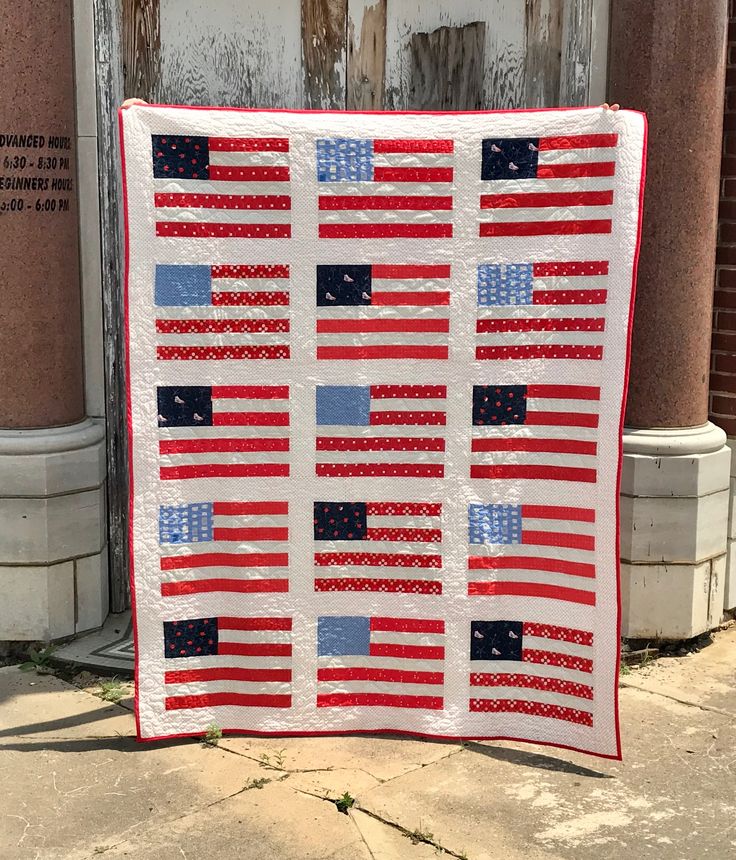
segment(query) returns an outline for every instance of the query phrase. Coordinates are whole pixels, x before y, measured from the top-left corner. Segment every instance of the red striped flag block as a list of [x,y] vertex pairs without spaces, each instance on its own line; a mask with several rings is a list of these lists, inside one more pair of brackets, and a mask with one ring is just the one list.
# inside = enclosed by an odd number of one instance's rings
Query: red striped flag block
[[585,262],[480,264],[477,271],[477,301],[479,309],[494,309],[479,312],[476,322],[476,360],[529,359],[568,359],[601,360],[603,356],[603,334],[605,327],[603,308],[607,299],[608,261],[586,261]]
[[317,358],[322,360],[409,359],[447,359],[449,351],[449,265],[413,264],[379,265],[317,265]]
[[165,480],[229,477],[258,479],[289,476],[289,387],[285,385],[225,385],[221,386],[159,386],[157,391],[158,409],[160,479]]
[[166,710],[184,710],[235,706],[249,708],[291,708],[292,654],[292,619],[288,617],[213,617],[170,621],[163,623],[163,638],[166,667],[164,674]]
[[590,727],[594,724],[590,707],[594,694],[592,678],[593,668],[593,634],[579,629],[529,622],[497,620],[493,621],[472,621],[470,628],[470,688],[469,711],[479,712],[523,714],[570,722]]
[[441,504],[405,502],[314,502],[314,539],[318,548],[314,553],[315,575],[315,592],[375,592],[421,594],[442,594],[440,545],[442,540],[441,519]]
[[596,467],[600,388],[596,386],[535,384],[531,385],[473,385],[472,432],[470,478],[495,479],[525,479],[595,483],[597,479]]
[[156,266],[155,283],[156,323],[156,355],[159,360],[289,359],[290,355],[289,334],[289,265],[211,265],[168,264]]
[[344,616],[318,617],[317,707],[380,707],[440,710],[444,707],[444,621],[411,618]]
[[473,596],[483,595],[529,597],[570,602],[592,606],[596,604],[594,555],[596,547],[595,509],[563,506],[488,504],[471,503],[468,507],[469,539],[468,572],[468,595]]
[[317,177],[319,184],[319,237],[338,239],[375,238],[450,238],[453,234],[452,216],[453,202],[452,192],[454,175],[453,160],[454,144],[452,140],[434,139],[335,139],[317,139]]
[[553,235],[608,234],[612,231],[613,178],[615,173],[618,134],[586,134],[554,137],[483,139],[481,177],[484,188],[480,196],[481,221],[478,230],[481,237],[521,237]]
[[217,592],[247,593],[284,592],[289,591],[288,564],[288,502],[198,502],[184,504],[159,506],[159,542],[161,546],[160,568],[162,572],[161,595],[166,597]]
[[152,135],[152,151],[157,237],[282,239],[291,237],[291,213],[289,147],[289,138],[215,137],[175,135]]
[[383,476],[435,478],[444,476],[444,427],[446,423],[445,403],[447,390],[445,385],[372,385],[368,386],[316,386],[317,455],[316,474],[321,477],[360,477]]

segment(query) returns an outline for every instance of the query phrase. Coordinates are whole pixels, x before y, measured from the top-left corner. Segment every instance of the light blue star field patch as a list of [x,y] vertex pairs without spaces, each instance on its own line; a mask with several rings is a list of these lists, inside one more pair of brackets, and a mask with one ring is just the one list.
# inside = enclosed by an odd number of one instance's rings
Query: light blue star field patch
[[482,264],[478,266],[477,278],[478,306],[495,306],[528,305],[533,303],[533,263],[518,263],[516,264]]
[[469,544],[520,544],[522,539],[522,511],[520,505],[489,504],[469,504],[468,509],[469,535]]
[[159,518],[159,543],[165,543],[178,544],[213,541],[213,505],[209,503],[193,503],[193,504],[174,506],[161,506]]
[[372,181],[374,164],[373,153],[373,144],[371,140],[349,139],[321,139],[316,141],[317,153],[317,176],[319,182],[360,181]]

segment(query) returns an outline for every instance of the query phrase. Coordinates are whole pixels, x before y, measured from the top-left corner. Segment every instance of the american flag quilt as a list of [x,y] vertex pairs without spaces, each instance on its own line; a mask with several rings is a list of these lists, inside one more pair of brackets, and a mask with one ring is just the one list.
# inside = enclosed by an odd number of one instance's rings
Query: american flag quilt
[[631,314],[641,216],[646,130],[643,114],[599,108],[431,114],[262,111],[134,105],[120,110],[126,218],[126,312],[131,483],[130,533],[135,610],[137,722],[140,739],[202,735],[212,723],[226,731],[276,735],[392,731],[432,737],[504,739],[550,744],[613,758],[620,756],[616,691],[619,652],[618,487]]

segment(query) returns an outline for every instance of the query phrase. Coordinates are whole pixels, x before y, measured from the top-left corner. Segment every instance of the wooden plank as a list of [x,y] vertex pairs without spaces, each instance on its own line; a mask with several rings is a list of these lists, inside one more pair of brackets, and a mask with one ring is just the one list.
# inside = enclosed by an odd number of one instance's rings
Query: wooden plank
[[123,0],[122,19],[124,84],[126,97],[152,100],[158,85],[160,66],[160,27],[159,0]]
[[522,107],[525,101],[526,20],[524,0],[458,0],[452,3],[419,3],[414,0],[392,0],[387,5],[386,42],[386,63],[384,107],[391,110],[406,110],[411,102],[411,87],[413,68],[411,45],[412,34],[418,32],[428,33],[443,27],[461,27],[476,22],[486,22],[485,35],[482,109]]
[[485,22],[476,22],[460,27],[442,27],[430,33],[414,33],[411,38],[412,68],[409,109],[421,110],[476,110],[482,108],[485,34]]
[[100,200],[102,285],[106,395],[108,538],[109,544],[110,610],[120,612],[130,607],[128,536],[128,466],[125,404],[126,398],[124,357],[123,296],[123,222],[117,111],[123,100],[122,19],[122,0],[94,0],[98,128],[99,186]]
[[205,4],[200,0],[159,0],[161,37],[160,72],[156,100],[165,103],[257,107],[303,107],[301,24],[301,0],[219,0]]
[[565,0],[563,19],[561,76],[559,105],[564,106],[583,106],[589,103],[593,6],[595,0]]
[[527,54],[526,61],[526,107],[550,107],[558,105],[560,90],[562,35],[563,0],[527,0],[526,11]]
[[347,0],[301,0],[302,55],[305,103],[308,108],[325,109],[346,107],[345,75]]
[[348,7],[347,38],[347,110],[379,110],[383,108],[386,49],[386,0],[349,0]]

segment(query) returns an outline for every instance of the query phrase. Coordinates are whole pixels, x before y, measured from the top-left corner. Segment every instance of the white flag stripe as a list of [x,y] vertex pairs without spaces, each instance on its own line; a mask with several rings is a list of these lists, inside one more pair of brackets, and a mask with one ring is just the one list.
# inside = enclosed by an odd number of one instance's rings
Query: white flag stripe
[[231,541],[219,540],[212,541],[200,541],[187,545],[180,545],[162,544],[161,549],[161,554],[170,557],[187,557],[207,553],[229,553],[240,554],[263,553],[287,553],[290,545],[285,541],[247,541],[235,540]]
[[[165,658],[164,671],[176,671],[197,670],[213,668],[240,669],[245,668],[278,669],[290,668],[292,656],[249,656],[245,658],[241,655],[207,655],[201,656],[170,658]],[[191,596],[187,596],[185,600],[191,600]],[[290,640],[284,640],[285,645]],[[243,665],[246,659],[248,664]]]
[[477,340],[478,345],[485,346],[525,346],[534,344],[581,345],[600,346],[604,338],[604,331],[592,332],[578,330],[572,331],[537,331],[515,332],[478,333]]
[[596,441],[598,437],[598,428],[545,425],[536,426],[516,425],[505,425],[501,426],[473,426],[473,438],[518,438],[567,439],[585,441]]
[[445,640],[445,633],[427,633],[391,631],[381,631],[371,630],[370,638],[371,644],[386,644],[414,646],[444,646]]
[[[209,155],[209,165],[226,166],[289,166],[289,153],[280,151],[238,151],[210,150]],[[287,182],[279,182],[274,185],[287,185]]]
[[[170,684],[166,684],[166,696],[186,696],[203,695],[216,693],[255,694],[289,694],[291,690],[291,682],[257,681],[250,682],[231,680],[213,680],[206,681]],[[290,668],[285,662],[275,668]],[[248,660],[247,669],[253,668]],[[282,658],[286,661],[291,662],[291,658]]]
[[290,308],[286,306],[230,306],[226,307],[218,306],[170,306],[170,307],[156,307],[156,318],[164,320],[198,320],[227,321],[244,319],[253,320],[279,319],[290,320]]
[[429,167],[452,167],[454,162],[453,153],[428,153],[374,153],[373,162],[375,167],[399,167],[406,168]]
[[262,399],[231,397],[221,396],[212,396],[213,412],[284,412],[288,411],[288,399],[284,398]]
[[[487,209],[482,210],[479,220],[497,223],[507,223],[525,221],[534,221],[601,220],[610,219],[612,206],[608,205],[598,206],[542,207],[510,207]],[[538,288],[535,281],[534,287]]]
[[[359,426],[329,425],[317,425],[317,436],[322,437],[364,438],[385,437],[417,437],[426,438],[443,436],[445,428],[441,425],[393,425]],[[498,428],[487,428],[491,430]]]
[[470,694],[472,698],[499,699],[522,699],[526,701],[572,708],[585,711],[589,711],[592,706],[592,700],[588,698],[526,687],[510,686],[475,686],[471,685]]
[[409,345],[420,346],[447,345],[448,333],[416,332],[352,332],[348,333],[319,333],[320,343],[327,346],[336,345],[362,346],[375,345]]
[[399,542],[389,541],[321,541],[315,541],[315,553],[351,552],[372,553],[387,553],[403,555],[438,555],[440,551],[437,543],[403,541]]
[[616,161],[616,147],[591,147],[582,149],[558,149],[540,150],[538,154],[538,165],[559,164],[585,164]]
[[[395,682],[356,680],[349,680],[331,681],[319,680],[318,684],[319,694],[328,695],[333,692],[402,695],[424,696],[433,695],[431,696],[441,695],[443,687],[443,682],[436,684],[422,683],[414,684],[407,682]],[[412,667],[406,671],[437,671],[424,666],[420,669],[413,665],[416,661],[412,661]],[[372,664],[369,668],[376,668]]]
[[252,292],[256,291],[271,292],[283,292],[289,290],[290,278],[235,278],[213,277],[211,281],[211,287],[213,292]]
[[473,463],[495,465],[519,465],[569,467],[583,467],[594,468],[596,463],[596,457],[592,455],[585,456],[578,454],[567,454],[543,452],[513,451],[489,451],[487,452],[473,452],[472,459]]
[[232,332],[170,333],[165,333],[157,332],[157,343],[161,345],[194,346],[214,347],[220,346],[288,344],[289,332]]
[[417,291],[449,291],[450,278],[410,278],[398,279],[381,278],[371,277],[372,292]]
[[610,191],[615,180],[611,175],[601,177],[538,179],[531,178],[525,179],[481,180],[481,194],[511,194],[561,192],[602,191]]
[[411,462],[434,463],[440,464],[444,462],[444,451],[435,452],[410,450],[400,451],[377,451],[317,451],[317,462],[346,463],[354,463],[359,456],[360,462],[371,463],[400,463]]
[[162,572],[161,581],[171,583],[194,581],[216,578],[243,580],[262,579],[289,579],[289,567],[275,567],[253,566],[235,567],[231,565],[216,565],[206,567],[186,568]]
[[380,319],[398,319],[411,318],[428,319],[449,319],[449,313],[447,305],[407,305],[395,306],[363,305],[357,314],[353,311],[356,309],[342,306],[319,307],[319,319],[353,319],[358,318],[367,320]]
[[553,639],[548,637],[536,636],[525,633],[523,635],[523,648],[532,650],[547,651],[593,660],[593,647],[589,645],[580,644],[563,640]]
[[[529,570],[521,569],[468,569],[468,582],[514,582],[527,583],[531,585],[545,585],[553,587],[570,588],[593,593],[596,589],[596,582],[594,578],[531,569],[531,565]],[[547,558],[551,557],[573,562],[590,562],[590,555],[584,558],[583,554],[569,551],[564,556],[550,547],[550,552],[545,552],[543,557]],[[524,555],[521,551],[513,555]],[[530,559],[541,555],[533,556],[529,554]]]
[[[349,655],[347,656],[319,656],[318,661],[319,668],[342,668],[348,666],[375,669],[395,669],[405,671],[419,671],[442,672],[443,660],[439,659],[418,659],[402,657],[392,657],[357,655]],[[399,683],[394,686],[394,692],[398,692]]]
[[431,529],[440,529],[441,519],[439,515],[383,515],[367,513],[367,525],[369,529],[374,528],[408,528]]
[[207,221],[217,223],[252,223],[256,224],[267,223],[291,223],[291,211],[273,208],[263,209],[236,209],[185,207],[174,207],[165,206],[156,208],[156,216],[157,220],[183,223]]
[[271,426],[237,425],[235,426],[210,426],[159,428],[159,437],[162,441],[169,440],[196,439],[217,439],[262,437],[289,438],[289,426]]
[[188,464],[196,465],[213,464],[279,463],[289,463],[289,451],[245,451],[241,452],[203,452],[172,454],[160,454],[160,466],[182,466]]
[[591,276],[567,276],[533,277],[533,289],[541,291],[559,290],[604,290],[608,288],[610,282],[609,277],[605,275]]
[[429,208],[425,210],[412,210],[404,209],[400,210],[376,209],[320,211],[321,223],[371,223],[375,224],[384,223],[420,223],[449,222],[452,214],[444,210],[436,210]]
[[605,307],[600,304],[587,304],[583,305],[520,305],[498,306],[491,307],[487,306],[479,306],[478,319],[485,319],[494,320],[502,318],[511,319],[538,319],[601,318],[605,316]]
[[155,179],[155,193],[176,193],[222,195],[289,195],[290,191],[290,183],[286,181],[242,181],[220,180],[212,181],[201,179],[187,179],[181,178],[173,182],[168,179]]
[[[361,182],[338,181],[334,182],[319,182],[318,192],[320,196],[345,196],[350,195],[365,196],[451,196],[453,185],[448,182],[406,182],[394,183],[365,181]],[[452,210],[444,210],[449,221],[452,215]],[[250,192],[250,183],[248,187]]]
[[[530,675],[547,678],[556,678],[592,686],[593,674],[575,669],[547,664],[515,660],[472,660],[470,664],[470,674],[481,673],[495,674],[500,673],[509,673]],[[588,654],[588,659],[592,659],[592,654]]]

